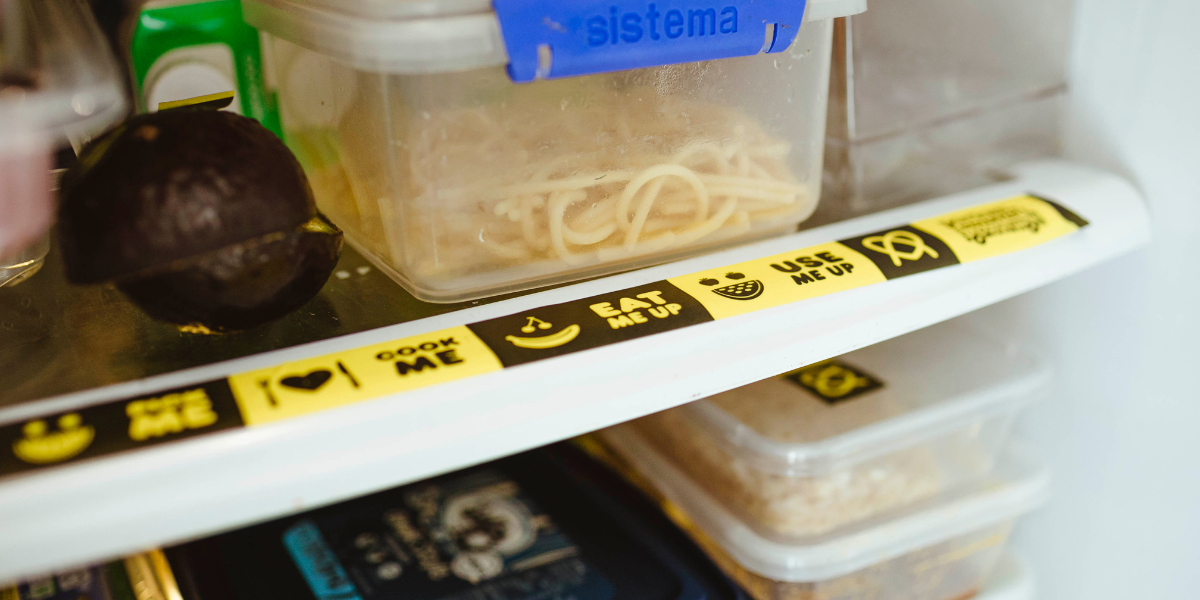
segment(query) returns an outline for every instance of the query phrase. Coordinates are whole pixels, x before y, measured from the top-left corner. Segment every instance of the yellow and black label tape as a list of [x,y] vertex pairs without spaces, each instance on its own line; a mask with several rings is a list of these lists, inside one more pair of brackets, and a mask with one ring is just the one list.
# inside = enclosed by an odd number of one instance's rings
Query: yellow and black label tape
[[0,427],[0,476],[12,474],[239,427],[260,425],[599,347],[843,291],[923,272],[1015,252],[1076,231],[1088,222],[1048,199],[1027,195],[969,208],[903,226],[569,302],[539,307],[517,314],[288,363],[143,396],[124,399]]
[[829,404],[836,404],[884,387],[884,382],[877,377],[857,367],[836,358],[832,358],[780,375],[781,378],[792,382]]
[[202,108],[214,110],[219,110],[227,107],[231,104],[235,97],[235,91],[229,91],[210,94],[189,98],[166,102],[159,103],[158,108],[159,111],[164,111],[182,108]]

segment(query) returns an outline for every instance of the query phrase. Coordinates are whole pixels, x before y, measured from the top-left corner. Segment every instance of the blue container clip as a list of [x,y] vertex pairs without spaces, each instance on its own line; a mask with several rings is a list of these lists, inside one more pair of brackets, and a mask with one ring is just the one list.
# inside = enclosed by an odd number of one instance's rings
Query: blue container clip
[[524,82],[730,57],[781,52],[788,48],[797,35],[805,10],[806,0],[493,0],[509,57],[508,73],[514,82]]

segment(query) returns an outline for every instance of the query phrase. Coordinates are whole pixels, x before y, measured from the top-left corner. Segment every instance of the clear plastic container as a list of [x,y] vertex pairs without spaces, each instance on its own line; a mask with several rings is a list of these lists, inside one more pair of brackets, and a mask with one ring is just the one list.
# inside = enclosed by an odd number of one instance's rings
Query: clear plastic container
[[1024,449],[1013,445],[1000,454],[991,475],[954,492],[946,491],[897,513],[846,526],[803,542],[783,541],[766,537],[712,496],[628,426],[607,430],[604,437],[661,495],[668,514],[697,540],[721,567],[757,600],[958,600],[972,597],[980,590],[1000,557],[1015,518],[1041,505],[1048,495],[1049,472]]
[[1033,572],[1027,561],[1009,550],[1000,558],[985,582],[982,590],[975,596],[973,600],[1036,600],[1037,590]]
[[956,192],[1006,178],[1010,167],[1019,162],[1059,154],[1061,121],[1065,97],[1074,0],[907,0],[874,3],[871,11],[842,20],[836,25],[825,167],[827,176],[823,199],[844,217]]
[[760,535],[780,540],[801,541],[828,534],[840,527],[897,510],[911,504],[966,485],[989,474],[1008,436],[1017,411],[1046,392],[1050,370],[1012,348],[990,340],[952,321],[924,329],[777,378],[767,379],[628,424],[718,501],[753,525]]
[[0,286],[15,284],[39,269],[48,246],[44,238],[54,211],[51,174],[53,149],[59,144],[68,141],[79,144],[121,117],[128,108],[117,66],[86,2],[79,0],[8,0],[0,3]]
[[367,257],[420,298],[432,301],[457,301],[599,275],[794,229],[814,211],[819,196],[833,18],[865,10],[865,0],[811,0],[794,41],[784,52],[648,67],[516,84],[505,70],[509,60],[500,24],[489,2],[325,0],[244,0],[245,19],[274,37],[268,46],[285,138],[307,171],[320,207]]

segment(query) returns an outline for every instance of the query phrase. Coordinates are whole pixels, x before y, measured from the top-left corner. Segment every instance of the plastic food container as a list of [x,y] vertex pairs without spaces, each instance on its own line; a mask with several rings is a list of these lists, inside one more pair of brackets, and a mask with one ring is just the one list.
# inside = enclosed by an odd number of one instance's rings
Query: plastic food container
[[663,495],[668,512],[704,547],[718,564],[758,600],[957,600],[971,597],[979,591],[1001,555],[1015,518],[1043,504],[1048,494],[1049,472],[1020,447],[1010,447],[999,456],[990,476],[956,492],[945,492],[897,513],[852,525],[798,543],[767,537],[725,507],[629,428],[619,427],[605,432],[607,440]]
[[630,426],[730,512],[737,513],[763,536],[782,540],[803,541],[966,485],[990,473],[1018,411],[1046,391],[1050,370],[1012,348],[990,340],[955,322],[937,325],[820,363],[632,422]]
[[81,143],[122,116],[127,106],[118,70],[87,3],[79,0],[8,0],[0,3],[0,216],[0,287],[18,282],[39,269],[49,245],[43,239],[52,221],[54,206],[51,190],[52,152],[58,143]]
[[432,301],[457,301],[599,275],[791,230],[811,214],[819,198],[833,18],[865,10],[866,0],[723,0],[710,7],[670,0],[635,5],[593,1],[441,0],[374,2],[363,0],[244,0],[245,19],[273,37],[266,50],[273,65],[285,138],[308,172],[319,205],[367,257],[420,298]]
[[869,12],[838,21],[835,34],[825,166],[827,177],[823,198],[831,210],[848,212],[843,217],[952,193],[1004,179],[1017,162],[1059,155],[1074,0],[908,0],[874,3]]
[[1025,560],[1010,551],[1005,553],[999,560],[988,577],[981,591],[975,596],[973,600],[1035,600],[1037,595],[1036,590],[1036,585],[1031,568]]

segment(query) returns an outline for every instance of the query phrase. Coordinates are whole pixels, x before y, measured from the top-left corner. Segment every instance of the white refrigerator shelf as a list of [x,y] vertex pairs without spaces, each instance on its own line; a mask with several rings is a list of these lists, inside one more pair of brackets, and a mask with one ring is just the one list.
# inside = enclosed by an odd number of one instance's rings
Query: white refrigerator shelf
[[[353,334],[109,386],[0,408],[0,427],[16,432],[15,445],[28,441],[21,428],[41,419],[43,436],[89,430],[97,445],[108,432],[88,417],[109,406],[127,415],[132,399],[160,397],[163,390],[205,389],[216,413],[223,413],[220,395],[240,389],[234,415],[219,414],[220,431],[185,437],[186,429],[219,422],[193,411],[164,436],[163,425],[125,423],[144,442],[178,438],[167,443],[112,445],[119,450],[55,463],[53,444],[25,444],[27,462],[0,481],[0,581],[127,554],[342,500],[507,455],[655,412],[922,328],[1047,284],[1140,247],[1149,240],[1148,214],[1137,190],[1118,177],[1066,162],[1030,164],[1012,181],[716,253]],[[754,260],[895,229],[909,223],[1026,194],[1052,199],[1087,221],[1087,226],[1047,241],[980,260],[799,299],[762,293],[762,308],[740,312],[706,296],[705,307],[715,316],[643,336],[602,340],[575,352],[563,339],[589,336],[546,314],[574,314],[556,304],[596,313],[601,324],[645,303],[668,319],[680,316],[655,300],[671,295],[627,296],[622,293],[671,280],[686,288],[689,274],[719,279],[729,266],[754,268]],[[476,347],[467,326],[540,316],[556,339],[510,343],[559,348],[559,356],[528,362]],[[369,366],[377,359],[390,371],[412,349],[457,335],[455,353],[436,358],[421,386],[388,383]],[[921,252],[898,236],[873,242],[890,250],[889,261],[903,264]],[[317,389],[331,390],[323,401],[289,413],[278,407]],[[720,282],[729,295],[753,296],[752,281]],[[542,330],[528,322],[533,333],[514,332],[515,337],[541,338]],[[179,407],[197,397],[172,397]],[[623,308],[621,297],[641,299]],[[262,393],[257,409],[249,396]]]

